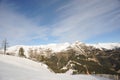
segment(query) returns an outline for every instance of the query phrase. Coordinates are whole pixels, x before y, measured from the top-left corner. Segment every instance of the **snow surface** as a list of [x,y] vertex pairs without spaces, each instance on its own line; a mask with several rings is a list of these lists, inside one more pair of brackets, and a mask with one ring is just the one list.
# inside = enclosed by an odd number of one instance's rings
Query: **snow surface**
[[32,60],[27,59],[14,56],[2,55],[0,53],[0,80],[111,80],[106,78],[100,77],[89,75],[70,75],[69,72],[71,71],[66,72],[68,73],[62,74],[56,74],[52,72],[50,72],[50,71],[45,64],[40,63],[32,61]]

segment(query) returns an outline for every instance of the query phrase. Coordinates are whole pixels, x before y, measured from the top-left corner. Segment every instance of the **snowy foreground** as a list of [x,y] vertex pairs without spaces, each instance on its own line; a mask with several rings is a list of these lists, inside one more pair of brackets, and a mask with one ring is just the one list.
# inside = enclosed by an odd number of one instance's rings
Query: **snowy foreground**
[[52,72],[50,72],[50,71],[47,67],[47,66],[41,63],[38,63],[28,59],[17,57],[13,56],[3,55],[0,54],[0,80],[111,80],[106,78],[96,76],[88,75],[70,75],[69,70],[67,73],[63,74],[56,74]]

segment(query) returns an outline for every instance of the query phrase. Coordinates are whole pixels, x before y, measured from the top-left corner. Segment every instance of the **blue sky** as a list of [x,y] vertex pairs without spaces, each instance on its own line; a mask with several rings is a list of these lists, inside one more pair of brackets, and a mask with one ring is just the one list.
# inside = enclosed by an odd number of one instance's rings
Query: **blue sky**
[[27,45],[36,45],[54,43],[60,43],[69,42],[71,43],[75,41],[81,41],[87,43],[109,42],[120,42],[120,0],[0,0],[0,41],[1,41],[6,38],[7,38],[8,41],[10,45],[16,45],[20,44]]

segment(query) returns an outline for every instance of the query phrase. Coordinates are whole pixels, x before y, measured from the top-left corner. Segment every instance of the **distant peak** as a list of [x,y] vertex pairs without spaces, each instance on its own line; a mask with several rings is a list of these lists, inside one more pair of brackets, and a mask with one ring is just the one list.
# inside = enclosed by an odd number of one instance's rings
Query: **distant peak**
[[79,41],[75,41],[75,44],[83,44],[83,42]]

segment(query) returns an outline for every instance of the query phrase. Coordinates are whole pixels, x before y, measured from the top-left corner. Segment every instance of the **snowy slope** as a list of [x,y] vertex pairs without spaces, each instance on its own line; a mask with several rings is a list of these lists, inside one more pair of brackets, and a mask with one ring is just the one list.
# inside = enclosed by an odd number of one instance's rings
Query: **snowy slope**
[[63,74],[55,74],[51,72],[47,69],[47,66],[41,63],[39,63],[23,58],[21,58],[13,56],[4,55],[0,55],[0,80],[109,80],[111,79],[101,78],[103,77],[98,77],[90,75],[70,75],[69,73]]
[[[55,78],[54,76],[53,78],[54,73],[51,73],[44,64],[39,63],[31,61],[31,60],[26,59],[17,57],[2,55],[0,55],[0,80],[41,80],[39,79],[44,80],[46,80],[51,79],[51,80]],[[48,75],[49,77],[49,78],[47,77]]]

